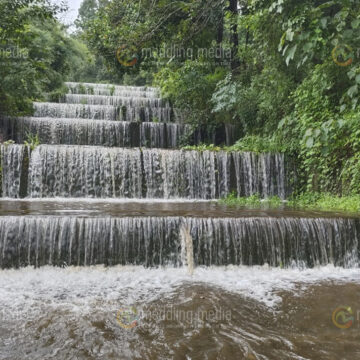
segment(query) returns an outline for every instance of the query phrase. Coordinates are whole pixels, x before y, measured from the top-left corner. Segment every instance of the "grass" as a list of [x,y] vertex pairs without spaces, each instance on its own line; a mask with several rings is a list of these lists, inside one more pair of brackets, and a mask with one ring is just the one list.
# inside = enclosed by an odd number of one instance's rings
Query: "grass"
[[360,195],[338,196],[333,195],[328,193],[304,193],[289,200],[288,203],[289,206],[312,210],[340,211],[356,212],[360,212]]
[[[340,197],[327,193],[305,193],[292,198],[285,203],[287,207],[298,208],[304,210],[342,211],[351,212],[360,212],[360,195],[352,195]],[[284,205],[284,203],[280,198],[276,196],[264,199],[261,199],[259,195],[253,195],[249,197],[238,197],[234,194],[231,194],[223,199],[219,199],[219,203],[230,206],[236,206],[257,208],[264,207],[278,208]]]
[[212,145],[214,144],[209,145],[205,144],[198,144],[200,145],[192,146],[184,146],[180,149],[185,150],[191,150],[203,152],[204,151],[223,151],[221,150],[227,151],[228,148],[222,148],[218,146]]
[[181,148],[184,150],[209,151],[226,151],[230,152],[235,151],[244,152],[267,153],[272,153],[285,152],[285,148],[275,140],[271,138],[262,138],[258,136],[247,136],[237,141],[233,146],[216,146],[212,144],[201,144],[194,146],[185,146]]
[[279,207],[284,203],[279,197],[275,196],[263,199],[257,194],[247,197],[238,197],[233,193],[224,198],[219,200],[219,203],[230,206],[255,207],[264,207],[262,206],[271,207]]

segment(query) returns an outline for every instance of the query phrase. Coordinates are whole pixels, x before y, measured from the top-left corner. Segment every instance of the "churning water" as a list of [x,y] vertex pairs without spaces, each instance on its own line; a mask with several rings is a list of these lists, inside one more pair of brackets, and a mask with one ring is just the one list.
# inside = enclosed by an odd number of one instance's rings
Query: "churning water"
[[302,271],[273,269],[266,267],[197,268],[191,277],[182,269],[156,269],[150,270],[139,267],[116,267],[105,269],[100,267],[56,269],[50,267],[36,270],[30,269],[0,271],[0,302],[1,306],[0,339],[0,355],[2,359],[152,359],[249,359],[274,360],[303,359],[325,360],[332,359],[357,359],[359,354],[359,331],[357,323],[347,330],[339,330],[331,320],[333,311],[341,304],[351,306],[355,311],[360,294],[359,271],[328,267]]

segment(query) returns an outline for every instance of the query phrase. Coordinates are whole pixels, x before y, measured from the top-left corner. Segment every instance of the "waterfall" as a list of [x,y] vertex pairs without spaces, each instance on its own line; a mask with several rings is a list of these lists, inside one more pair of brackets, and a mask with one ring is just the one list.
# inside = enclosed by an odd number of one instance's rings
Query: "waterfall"
[[19,198],[20,196],[22,179],[26,170],[24,167],[25,163],[25,146],[21,145],[1,145],[0,152],[1,150],[1,169],[2,191],[2,197]]
[[33,104],[35,109],[34,116],[37,117],[68,118],[80,118],[98,120],[96,119],[105,120],[114,120],[112,121],[120,120],[120,116],[118,108],[114,106],[106,105],[88,105],[84,104],[42,103],[38,102]]
[[77,104],[98,105],[117,106],[140,107],[148,107],[155,108],[166,107],[170,107],[169,103],[160,98],[136,97],[117,96],[95,95],[73,94],[65,94],[65,103],[70,104]]
[[12,267],[53,265],[57,266],[72,265],[92,265],[99,264],[112,265],[116,264],[154,266],[165,265],[178,267],[182,265],[182,243],[179,229],[182,225],[191,230],[187,236],[193,240],[193,257],[195,266],[230,265],[263,265],[304,268],[330,264],[346,267],[359,267],[359,245],[360,223],[359,219],[343,218],[275,218],[271,217],[227,218],[138,217],[110,218],[57,217],[53,216],[38,217],[30,216],[16,216],[14,217],[0,217],[0,266],[4,268]]
[[34,103],[35,110],[34,115],[36,117],[70,118],[79,118],[95,120],[123,121],[136,122],[171,122],[171,108],[163,107],[130,106],[97,105],[79,104],[51,103],[39,103]]
[[237,183],[237,193],[241,196],[250,196],[255,193],[259,194],[263,197],[268,197],[275,194],[284,199],[287,193],[286,185],[285,166],[285,159],[284,154],[258,154],[247,152],[243,153],[235,152],[233,153]]
[[[224,197],[231,193],[241,196],[258,194],[262,197],[278,196],[284,200],[290,192],[289,179],[293,175],[289,169],[288,158],[283,154],[218,151],[192,151],[176,149],[185,137],[198,143],[209,137],[224,143],[229,141],[235,132],[231,125],[224,126],[220,133],[210,133],[201,128],[194,131],[188,124],[170,122],[185,117],[159,97],[159,93],[155,88],[116,86],[101,84],[87,84],[67,83],[70,92],[64,98],[67,103],[35,103],[35,117],[1,118],[0,123],[4,137],[22,143],[31,135],[37,135],[41,144],[33,148],[15,144],[1,145],[1,188],[3,197],[16,198],[40,199],[47,198],[77,198],[84,202],[90,199],[149,199],[212,200]],[[258,265],[308,267],[331,264],[346,267],[358,267],[360,220],[351,218],[267,217],[241,217],[234,211],[229,215],[229,210],[208,211],[212,204],[204,202],[210,206],[199,216],[197,209],[195,217],[173,205],[162,213],[170,216],[145,217],[143,211],[126,212],[126,217],[118,216],[125,211],[117,209],[108,216],[91,217],[85,211],[84,216],[70,216],[36,215],[36,211],[19,212],[18,216],[10,216],[5,203],[0,218],[0,267],[62,265],[128,264],[150,266],[168,265],[177,267],[187,263],[190,273],[194,266],[231,265]],[[150,215],[159,215],[160,208],[156,208]]]
[[79,83],[67,82],[66,85],[68,86],[70,93],[75,94],[99,95],[112,96],[136,97],[157,98],[159,97],[159,92],[156,88],[148,87],[124,86],[105,84]]
[[119,86],[104,84],[91,84],[67,83],[69,93],[60,98],[59,103],[45,102],[34,102],[34,117],[8,118],[4,117],[0,118],[0,130],[4,141],[10,139],[22,144],[28,137],[37,135],[40,143],[45,144],[88,145],[118,147],[178,148],[185,142],[193,145],[208,142],[231,145],[234,141],[235,131],[231,130],[231,125],[222,126],[209,132],[204,128],[195,129],[185,123],[185,116],[177,109],[173,109],[168,101],[160,98],[159,92],[156,88]]
[[40,143],[47,144],[90,145],[113,147],[136,147],[167,148],[174,148],[179,147],[182,138],[191,132],[191,127],[183,124],[167,123],[145,123],[82,119],[60,118],[53,118],[49,117],[41,118],[32,117],[28,118],[24,117],[22,118],[8,118],[0,119],[1,126],[9,137],[19,143],[23,143],[27,138],[28,134],[37,135]]
[[[176,198],[197,199],[215,199],[223,197],[234,191],[241,195],[250,195],[258,193],[264,196],[277,195],[284,198],[286,192],[285,165],[285,158],[281,155],[228,152],[171,150],[153,149],[127,149],[103,147],[52,145],[41,145],[36,147],[29,158],[9,155],[5,157],[6,165],[3,170],[4,182],[8,175],[14,181],[6,183],[8,196],[17,197],[22,165],[27,176],[28,190],[27,195],[34,198],[39,197],[147,198],[172,199]],[[9,145],[5,154],[20,153],[21,145]]]
[[33,152],[30,159],[29,172],[28,195],[32,197],[84,197],[107,198],[111,197],[128,198],[142,198],[142,172],[141,151],[137,149],[125,149],[77,146],[38,146]]

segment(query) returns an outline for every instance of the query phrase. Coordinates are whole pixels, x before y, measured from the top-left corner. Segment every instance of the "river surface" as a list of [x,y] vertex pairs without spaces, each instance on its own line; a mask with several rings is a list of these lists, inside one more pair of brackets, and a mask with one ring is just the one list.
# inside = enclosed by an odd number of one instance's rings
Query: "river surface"
[[275,217],[279,218],[284,217],[309,218],[359,218],[359,215],[341,212],[307,211],[292,208],[285,205],[275,209],[272,209],[266,206],[259,207],[231,207],[211,201],[177,200],[166,200],[160,199],[156,200],[138,199],[94,199],[60,198],[47,198],[45,199],[0,199],[0,216],[49,215],[54,216],[78,216],[95,217],[114,216],[118,217],[127,216],[152,216],[161,217],[172,216],[195,217],[227,218],[256,217]]
[[[38,269],[6,270],[0,271],[0,359],[18,360],[29,359],[220,359],[270,359],[274,360],[303,359],[323,360],[360,359],[360,324],[359,320],[360,274],[359,269],[341,269],[330,266],[301,271],[294,269],[274,269],[264,267],[227,267],[197,268],[191,277],[184,269],[162,268],[149,270],[141,267],[119,267],[107,268],[99,267],[58,269],[50,267]],[[340,307],[351,308],[352,314],[346,313],[345,322],[338,318],[336,324],[332,320],[333,312]],[[340,329],[335,325],[351,325],[346,329]]]

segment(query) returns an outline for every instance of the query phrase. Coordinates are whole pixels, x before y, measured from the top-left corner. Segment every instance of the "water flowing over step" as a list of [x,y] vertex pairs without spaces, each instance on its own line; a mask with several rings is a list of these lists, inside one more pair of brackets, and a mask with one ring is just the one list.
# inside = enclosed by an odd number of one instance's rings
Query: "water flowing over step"
[[68,82],[66,84],[69,89],[70,93],[75,94],[98,95],[112,96],[135,97],[158,98],[161,97],[157,88],[150,87],[125,86],[106,84],[84,83]]
[[165,107],[128,106],[98,105],[79,104],[57,103],[44,103],[38,102],[33,104],[35,109],[34,116],[37,117],[70,118],[78,118],[96,120],[122,121],[137,122],[171,122],[171,107]]
[[359,245],[360,219],[316,218],[216,218],[148,217],[99,218],[18,216],[16,217],[0,217],[0,264],[1,268],[53,265],[57,266],[102,264],[109,265],[143,265],[148,267],[161,265],[182,266],[180,228],[185,225],[190,231],[193,242],[194,261],[196,266],[227,265],[263,265],[304,268],[330,264],[345,267],[359,267]]
[[200,143],[203,138],[201,132],[193,132],[189,125],[178,124],[172,123],[122,122],[99,120],[75,119],[41,118],[29,117],[31,118],[8,118],[0,119],[1,128],[3,129],[7,139],[12,139],[17,143],[24,143],[28,138],[28,134],[36,134],[41,144],[95,145],[98,146],[121,147],[139,147],[162,148],[176,148],[180,146],[181,142],[184,137],[189,138],[195,143]]
[[68,104],[98,105],[119,106],[145,107],[157,108],[164,107],[169,107],[169,103],[161,98],[133,97],[125,96],[115,96],[97,95],[75,94],[66,94],[64,98],[64,102]]
[[79,146],[59,146],[41,145],[36,147],[29,157],[23,155],[31,151],[25,146],[2,145],[1,150],[3,178],[5,181],[2,187],[4,197],[21,197],[20,189],[27,187],[27,196],[32,198],[51,197],[128,198],[159,198],[216,199],[234,192],[243,197],[258,193],[265,197],[276,195],[284,199],[290,190],[287,185],[287,170],[284,154],[262,154],[231,152],[195,151],[148,149],[129,149]]
[[[34,117],[8,118],[0,117],[0,137],[2,141],[13,140],[18,143],[22,143],[30,137],[38,137],[40,143],[51,144],[86,145],[122,147],[178,148],[184,144],[196,145],[202,143],[207,143],[232,145],[236,140],[235,126],[231,124],[219,124],[215,130],[203,127],[195,128],[191,125],[187,125],[183,115],[177,110],[172,108],[168,102],[159,97],[159,91],[153,88],[118,86],[99,84],[88,84],[68,83],[69,93],[60,99],[60,103],[46,102],[34,102]],[[120,95],[113,95],[117,91]]]
[[42,103],[35,103],[35,116],[40,117],[69,118],[79,118],[109,120],[115,121],[156,122],[171,122],[175,117],[169,103],[159,97],[159,92],[156,88],[136,87],[120,86],[104,84],[89,84],[67,83],[70,94],[65,95],[64,104]]

